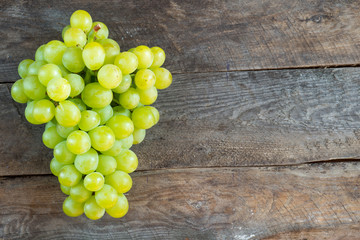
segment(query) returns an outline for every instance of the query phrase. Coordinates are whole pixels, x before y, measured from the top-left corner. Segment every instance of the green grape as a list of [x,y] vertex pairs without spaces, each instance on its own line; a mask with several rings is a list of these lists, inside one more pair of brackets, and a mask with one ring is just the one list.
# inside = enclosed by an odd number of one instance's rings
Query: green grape
[[31,99],[37,100],[45,98],[46,94],[46,88],[39,82],[38,77],[33,75],[28,75],[23,81],[23,89],[26,96]]
[[14,100],[19,103],[27,103],[27,102],[29,99],[24,92],[23,83],[23,79],[19,79],[12,85],[11,90],[11,95]]
[[117,167],[117,163],[114,157],[106,155],[99,155],[99,162],[96,171],[106,176],[107,175],[111,174],[115,171]]
[[155,117],[151,109],[144,107],[139,107],[134,110],[132,114],[132,120],[136,128],[144,129],[148,129],[155,125],[156,121]]
[[130,149],[133,144],[133,135],[130,135],[129,137],[122,139],[119,140],[123,149]]
[[152,47],[151,50],[154,56],[154,59],[152,65],[151,64],[150,68],[157,68],[163,65],[163,64],[165,60],[165,54],[164,50],[159,47]]
[[18,73],[20,77],[24,79],[28,74],[28,69],[31,64],[35,62],[34,61],[30,59],[25,59],[21,61],[18,66]]
[[72,26],[68,25],[64,27],[62,31],[62,38],[64,41],[64,36],[66,31]]
[[130,118],[131,117],[131,113],[130,110],[126,109],[121,106],[115,106],[117,107],[113,107],[113,115],[115,116],[119,115],[123,115],[126,116]]
[[66,100],[67,101],[60,102],[58,106],[55,109],[55,115],[57,122],[61,125],[65,127],[71,127],[76,125],[80,122],[81,113],[78,107],[73,102]]
[[61,184],[60,183],[60,188],[63,193],[67,195],[71,194],[70,193],[71,187],[65,186]]
[[75,131],[73,131],[68,137],[66,141],[67,147],[72,153],[77,154],[82,154],[88,151],[91,147],[91,141],[89,136],[86,132],[79,130]]
[[81,111],[85,111],[87,108],[84,102],[79,98],[71,98],[67,100],[70,101],[74,103],[79,109]]
[[71,15],[70,22],[71,27],[78,28],[87,33],[89,32],[92,26],[92,19],[89,13],[83,10],[77,10]]
[[120,48],[117,42],[111,39],[103,39],[98,41],[103,47],[105,51],[105,57],[104,64],[113,64],[116,57],[120,52]]
[[113,145],[115,141],[115,136],[113,132],[110,127],[104,126],[100,126],[88,132],[91,140],[91,144],[93,148],[99,151],[105,151],[111,148]]
[[156,78],[155,87],[158,89],[165,89],[171,85],[172,81],[172,75],[167,69],[163,68],[156,68],[152,70],[155,74]]
[[57,65],[53,64],[45,64],[39,69],[38,74],[38,78],[40,82],[41,83],[46,87],[49,81],[53,79],[54,78],[61,78],[62,76],[60,68]]
[[85,176],[84,180],[84,184],[85,188],[89,190],[90,191],[95,191],[93,192],[100,190],[103,186],[105,181],[104,177],[101,173],[97,172],[93,172]]
[[54,78],[49,81],[46,88],[48,95],[52,100],[60,102],[65,100],[69,97],[71,90],[71,86],[69,82],[65,79],[60,77],[56,77],[58,78]]
[[65,127],[57,123],[56,126],[57,133],[62,137],[65,138],[67,138],[70,133],[76,130],[78,130],[78,126],[77,125],[70,127]]
[[132,52],[132,54],[135,50],[135,48],[132,48],[128,50],[128,52]]
[[105,209],[101,207],[96,203],[95,196],[92,196],[85,202],[84,207],[84,212],[87,217],[92,220],[96,220],[102,218],[105,213]]
[[133,143],[134,145],[137,144],[141,143],[145,138],[146,132],[146,131],[147,130],[143,129],[134,128],[133,136],[134,140]]
[[120,69],[116,66],[112,64],[107,64],[103,66],[102,66],[98,72],[97,77],[98,81],[100,84],[102,86],[107,89],[112,89],[118,87],[122,80],[122,74]]
[[74,186],[80,182],[82,178],[82,174],[76,169],[74,165],[70,164],[72,165],[66,165],[62,167],[59,173],[58,179],[60,183],[61,184],[65,186],[71,187]]
[[138,60],[138,65],[137,69],[144,69],[149,68],[152,64],[154,59],[154,55],[150,48],[146,46],[142,45],[137,47],[133,50],[133,53],[137,56]]
[[94,83],[90,83],[86,85],[81,95],[83,102],[88,106],[92,108],[103,108],[110,104],[113,98],[113,96],[112,91],[103,87],[99,84],[99,83],[95,82]]
[[117,164],[117,170],[119,170],[123,171],[127,173],[131,173],[135,171],[138,166],[138,159],[136,155],[133,151],[129,150],[123,150],[119,155],[115,157]]
[[113,174],[105,176],[105,183],[112,186],[118,193],[125,193],[129,191],[131,189],[132,185],[132,180],[129,174],[123,171],[118,170],[113,173]]
[[[71,87],[70,97],[75,97],[79,95],[83,90],[85,86],[85,83],[83,79],[80,75],[76,74],[69,74],[64,77],[69,83]],[[80,99],[79,100],[82,102]]]
[[123,52],[116,56],[116,57],[114,60],[114,64],[120,68],[122,73],[122,74],[127,75],[134,72],[137,69],[138,65],[138,60],[137,56],[133,53],[129,52]]
[[136,85],[139,89],[145,90],[150,88],[155,85],[156,79],[155,75],[151,70],[147,69],[141,69],[136,73],[134,81]]
[[100,191],[95,192],[95,199],[97,204],[101,207],[106,208],[110,208],[114,206],[116,204],[118,197],[117,191],[111,186],[106,184],[105,183]]
[[45,146],[51,149],[54,149],[57,144],[65,140],[64,138],[63,138],[57,133],[56,126],[52,126],[45,130],[42,136],[42,140]]
[[35,60],[38,61],[45,61],[44,54],[44,50],[46,45],[44,44],[40,46],[36,51],[35,56]]
[[133,88],[129,88],[126,92],[122,93],[119,98],[119,102],[121,106],[127,109],[134,109],[139,104],[140,98],[140,97],[137,91]]
[[[89,33],[89,40],[92,39],[96,38],[96,40],[99,40],[108,38],[109,32],[109,31],[107,27],[104,23],[100,22],[95,22],[92,24],[92,28],[90,32]],[[95,26],[97,26],[97,31],[94,30]]]
[[144,104],[145,105],[150,105],[154,103],[156,101],[158,94],[157,90],[155,86],[153,86],[148,89],[144,90],[140,89],[135,89],[138,91],[140,98],[140,103]]
[[37,75],[39,70],[42,66],[46,64],[46,62],[44,61],[34,61],[34,62],[30,64],[27,70],[27,74],[26,77],[32,75]]
[[158,123],[160,116],[158,110],[154,107],[150,106],[146,106],[144,107],[152,111],[153,115],[155,119],[155,121],[154,125]]
[[69,151],[69,150],[66,145],[66,141],[64,140],[56,145],[53,152],[54,157],[60,162],[64,164],[71,164],[74,162],[76,155]]
[[70,196],[66,198],[63,203],[63,211],[67,216],[72,217],[77,217],[83,214],[84,212],[84,204],[82,203],[77,202],[73,200],[71,196]]
[[56,120],[54,117],[52,120],[47,123],[46,122],[45,129],[46,130],[51,127],[55,126],[56,128],[57,122],[56,124]]
[[66,76],[71,73],[62,65],[64,64],[58,64],[60,65],[56,65],[60,68],[62,75],[62,76]]
[[64,37],[64,42],[67,47],[78,47],[83,48],[87,42],[87,37],[85,33],[81,29],[73,27],[71,27],[65,32]]
[[80,181],[79,183],[72,187],[71,186],[70,193],[70,197],[76,202],[82,203],[89,199],[92,195],[92,192],[88,190],[84,187],[84,185],[83,181]]
[[50,169],[51,171],[54,176],[58,176],[62,167],[66,165],[66,164],[60,162],[55,159],[57,158],[53,158],[50,163]]
[[56,40],[52,40],[46,44],[44,51],[44,57],[47,62],[52,63],[58,65],[62,63],[62,57],[64,53],[67,48],[65,44],[63,42]]
[[112,105],[107,105],[106,107],[102,108],[93,108],[92,110],[98,113],[100,117],[100,125],[102,125],[106,123],[113,115],[113,110],[111,106]]
[[132,82],[131,76],[129,75],[123,75],[122,77],[122,81],[120,83],[117,87],[112,89],[113,92],[118,93],[123,93],[127,91],[130,87]]
[[100,68],[104,63],[105,59],[105,50],[101,44],[96,42],[90,42],[92,43],[88,43],[83,50],[82,55],[84,62],[87,68],[89,68],[91,70],[96,70]]
[[81,72],[85,67],[85,64],[82,57],[82,50],[78,47],[70,47],[66,49],[62,57],[62,63],[66,69],[70,71],[70,72],[77,73]]
[[54,104],[50,101],[46,99],[41,99],[34,104],[33,112],[33,116],[35,120],[42,123],[46,123],[52,120],[54,116],[55,112],[55,108]]
[[25,110],[25,117],[29,123],[37,125],[41,124],[43,124],[37,121],[33,118],[33,112],[34,104],[37,102],[35,101],[30,101],[32,102],[28,102],[26,107]]
[[111,217],[116,218],[120,218],[124,216],[125,216],[128,211],[129,207],[128,201],[124,194],[120,193],[119,195],[118,193],[118,198],[116,203],[113,207],[106,209],[106,211]]
[[122,139],[127,137],[131,135],[134,129],[134,127],[133,123],[130,118],[127,117],[122,115],[117,115],[119,116],[114,116],[111,118],[109,120],[106,124],[106,126],[110,127],[113,131],[116,139]]
[[81,112],[81,118],[79,123],[78,124],[79,128],[84,131],[89,131],[93,129],[98,126],[99,126],[100,122],[100,117],[98,113],[94,111],[88,110],[86,110]]
[[122,147],[123,143],[123,139],[116,139],[113,146],[108,150],[106,151],[102,151],[101,153],[106,155],[113,156],[113,157],[119,155],[123,149]]
[[82,154],[77,155],[75,159],[75,163],[74,164],[77,170],[83,174],[87,174],[91,173],[95,171],[98,165],[99,159],[98,153],[92,148],[91,147],[88,151]]

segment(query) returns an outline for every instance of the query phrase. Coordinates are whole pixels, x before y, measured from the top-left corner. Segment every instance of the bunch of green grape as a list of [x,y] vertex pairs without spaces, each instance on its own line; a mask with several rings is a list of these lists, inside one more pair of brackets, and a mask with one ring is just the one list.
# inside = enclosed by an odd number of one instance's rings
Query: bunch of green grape
[[72,14],[69,25],[62,30],[63,41],[53,40],[39,47],[35,54],[35,61],[27,58],[19,63],[18,72],[21,78],[13,84],[11,91],[12,98],[17,102],[26,103],[25,116],[31,124],[46,124],[42,138],[44,145],[53,150],[53,158],[50,163],[51,172],[58,177],[61,190],[68,196],[63,203],[63,210],[66,215],[74,217],[84,214],[90,219],[97,220],[106,213],[115,218],[123,217],[128,211],[129,205],[124,194],[132,188],[132,179],[129,174],[138,167],[138,157],[130,149],[133,144],[139,144],[144,140],[146,131],[159,121],[159,111],[150,105],[156,101],[159,89],[166,89],[172,82],[172,74],[166,69],[161,67],[165,60],[165,53],[160,47],[150,47],[142,45],[121,53],[117,42],[108,38],[109,32],[107,26],[101,22],[93,22],[89,13],[83,10],[77,10]]

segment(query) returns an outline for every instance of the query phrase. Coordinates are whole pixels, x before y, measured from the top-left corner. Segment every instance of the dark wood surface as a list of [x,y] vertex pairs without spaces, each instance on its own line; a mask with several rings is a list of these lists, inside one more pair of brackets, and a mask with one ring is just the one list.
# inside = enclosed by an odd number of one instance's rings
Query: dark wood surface
[[[357,239],[360,235],[360,164],[357,160],[360,156],[360,65],[360,1],[299,1],[276,0],[272,1],[214,1],[93,1],[17,1],[3,0],[0,8],[1,32],[0,57],[0,226],[0,239],[275,239]],[[60,192],[56,177],[50,175],[49,166],[52,152],[41,144],[42,126],[33,126],[25,121],[23,105],[12,102],[9,91],[12,83],[18,79],[17,65],[23,58],[33,58],[36,48],[52,39],[60,39],[62,28],[68,24],[71,13],[78,9],[88,10],[94,19],[105,22],[110,29],[110,37],[118,41],[123,51],[141,44],[161,46],[168,53],[165,67],[173,72],[174,82],[170,88],[160,92],[156,105],[161,115],[159,124],[147,132],[146,141],[132,148],[139,157],[139,170],[133,174],[134,188],[127,194],[131,207],[127,216],[117,221],[107,216],[98,221],[90,221],[84,217],[70,218],[62,214],[61,204],[65,196]]]

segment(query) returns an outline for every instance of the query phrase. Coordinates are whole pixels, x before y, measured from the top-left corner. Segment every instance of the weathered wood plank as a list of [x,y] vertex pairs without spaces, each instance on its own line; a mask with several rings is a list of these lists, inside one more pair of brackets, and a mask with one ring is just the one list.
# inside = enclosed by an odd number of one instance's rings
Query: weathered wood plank
[[61,203],[65,196],[59,191],[56,177],[46,176],[0,178],[0,237],[7,239],[82,239],[95,238],[110,239],[256,239],[273,236],[280,233],[303,231],[310,229],[338,228],[348,224],[359,225],[360,213],[359,176],[360,162],[352,163],[316,164],[293,167],[247,168],[226,168],[158,170],[133,173],[134,187],[127,195],[130,202],[130,211],[124,219],[115,220],[106,215],[101,221],[91,221],[83,217],[73,219],[65,216],[61,211]]
[[[185,74],[177,74],[171,88],[160,92],[158,100],[155,105],[160,110],[161,116],[159,125],[148,131],[145,141],[132,149],[139,155],[140,162],[139,170],[163,168],[216,166],[238,166],[283,165],[325,160],[349,158],[359,158],[360,154],[360,83],[359,79],[360,69],[354,68],[336,69],[281,70],[248,72]],[[12,102],[7,85],[2,84],[0,88],[0,129],[3,139],[0,144],[0,175],[43,174],[50,173],[48,166],[52,152],[42,147],[41,134],[43,127],[31,126],[23,117],[24,107]]]
[[80,0],[58,2],[54,0],[48,1],[18,1],[4,0],[0,11],[2,43],[0,47],[0,82],[15,81],[18,77],[16,73],[17,64],[24,58],[33,58],[36,48],[53,39],[61,39],[61,29],[69,23],[70,14],[77,9],[86,9],[92,14],[93,19],[105,22],[110,30],[110,36],[119,42],[123,50],[142,44],[159,45],[166,50],[168,58],[166,66],[174,72],[199,72],[256,69],[290,68],[316,66],[354,65],[360,63],[360,32],[357,24],[360,20],[359,11],[360,6],[358,1],[323,1],[299,0],[295,1],[281,0],[266,1],[254,0],[203,1],[199,2],[178,0],[162,1],[129,0],[125,1],[97,0],[86,1]]

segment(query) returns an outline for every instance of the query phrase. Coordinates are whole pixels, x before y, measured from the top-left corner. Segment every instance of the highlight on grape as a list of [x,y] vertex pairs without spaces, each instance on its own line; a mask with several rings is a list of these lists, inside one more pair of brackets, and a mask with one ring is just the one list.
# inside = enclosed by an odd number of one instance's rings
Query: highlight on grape
[[129,202],[124,194],[130,190],[133,183],[130,174],[135,171],[138,165],[138,159],[135,153],[130,149],[132,145],[141,143],[145,138],[146,130],[154,126],[159,120],[159,111],[151,105],[157,100],[159,90],[169,87],[172,82],[172,74],[162,66],[165,60],[165,53],[159,46],[150,48],[143,45],[121,52],[119,44],[109,37],[108,27],[103,22],[94,22],[89,13],[83,10],[77,10],[71,15],[70,24],[63,29],[62,34],[63,41],[53,40],[39,47],[35,54],[35,60],[27,59],[21,61],[18,67],[19,80],[14,83],[11,89],[11,96],[17,103],[26,103],[25,118],[32,124],[46,124],[42,137],[44,145],[53,150],[53,158],[50,163],[50,170],[58,179],[61,191],[67,195],[63,203],[63,211],[67,216],[76,217],[84,214],[91,220],[99,219],[106,213],[115,218],[121,218],[128,212]]

